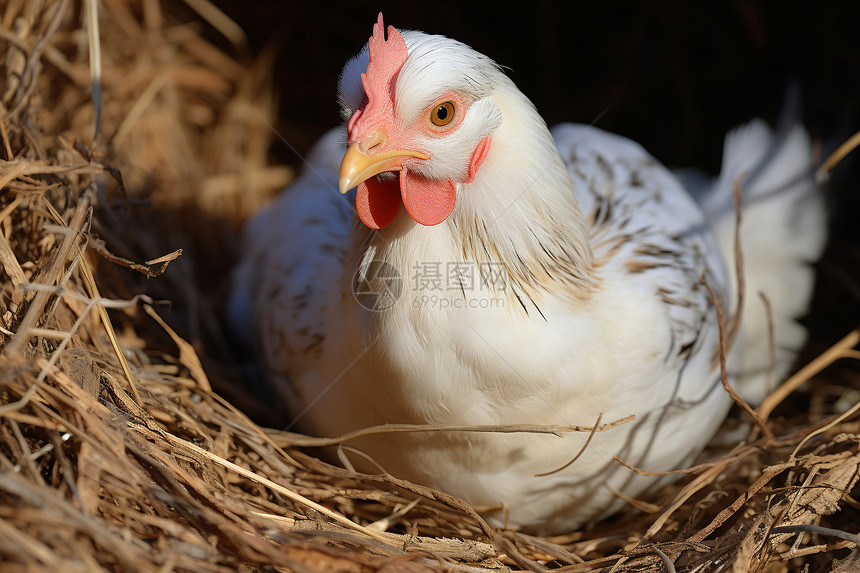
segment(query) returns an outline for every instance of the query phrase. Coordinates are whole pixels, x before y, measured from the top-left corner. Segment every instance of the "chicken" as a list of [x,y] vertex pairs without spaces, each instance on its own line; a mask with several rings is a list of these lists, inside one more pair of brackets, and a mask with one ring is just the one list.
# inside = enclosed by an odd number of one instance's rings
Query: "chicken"
[[[810,262],[820,256],[825,232],[822,198],[811,177],[810,141],[801,126],[777,136],[757,121],[727,137],[723,174],[714,183],[698,181],[699,205],[675,176],[634,142],[589,126],[564,124],[550,132],[532,104],[491,59],[448,37],[384,28],[381,13],[368,45],[345,66],[339,84],[339,101],[346,126],[332,130],[317,143],[299,180],[245,228],[245,255],[235,272],[229,312],[235,332],[252,341],[268,378],[283,398],[300,430],[329,437],[380,424],[592,426],[635,416],[634,420],[593,434],[571,431],[562,435],[468,431],[380,433],[349,442],[387,472],[452,493],[486,510],[490,520],[537,533],[565,532],[623,508],[625,497],[642,496],[670,479],[640,476],[613,459],[656,472],[692,464],[723,420],[733,402],[720,383],[717,300],[728,317],[735,312],[732,190],[736,181],[744,181],[747,286],[767,288],[780,350],[775,372],[785,374],[805,335],[794,321],[806,308],[812,285]],[[767,320],[756,292],[745,297],[751,319],[728,354],[732,384],[760,397],[768,369]],[[780,287],[783,277],[791,277],[793,288]]]

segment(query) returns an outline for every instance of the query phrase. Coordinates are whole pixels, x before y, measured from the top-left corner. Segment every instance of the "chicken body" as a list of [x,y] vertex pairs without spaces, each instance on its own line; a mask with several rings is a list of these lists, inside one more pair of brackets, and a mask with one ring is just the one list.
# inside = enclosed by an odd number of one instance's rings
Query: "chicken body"
[[[599,433],[569,432],[560,436],[529,433],[448,432],[382,433],[351,442],[390,473],[444,490],[476,505],[505,508],[489,515],[514,526],[542,533],[567,531],[624,506],[618,491],[633,498],[666,482],[635,474],[614,460],[615,456],[650,471],[667,471],[690,464],[719,426],[732,402],[721,386],[717,356],[719,332],[711,291],[729,316],[738,304],[715,227],[730,229],[731,212],[710,219],[674,176],[635,143],[588,126],[561,125],[551,133],[531,103],[490,59],[451,39],[414,32],[389,31],[383,43],[381,17],[369,48],[347,64],[341,79],[340,99],[347,128],[334,129],[317,144],[302,177],[246,229],[247,255],[237,270],[230,311],[234,325],[256,343],[261,362],[303,431],[329,437],[380,424],[593,426],[635,416],[635,420]],[[749,153],[730,169],[736,178],[766,162],[779,164],[744,190],[752,197],[787,186],[768,200],[790,213],[801,195],[806,199],[807,249],[783,257],[802,285],[785,302],[772,300],[788,336],[778,370],[783,373],[803,338],[789,322],[806,307],[812,278],[803,260],[817,257],[823,241],[822,205],[809,178],[808,139],[798,128],[774,155]],[[733,383],[745,385],[743,349],[735,345],[729,355]],[[356,157],[363,169],[371,160],[391,168],[361,179],[348,164]],[[435,120],[454,109],[453,128],[437,130]],[[766,148],[778,140],[756,124],[757,141]],[[339,195],[336,188],[358,184],[356,218],[351,195]],[[715,190],[733,186],[721,180],[701,193],[716,205]],[[777,230],[760,241],[767,249],[782,241]]]

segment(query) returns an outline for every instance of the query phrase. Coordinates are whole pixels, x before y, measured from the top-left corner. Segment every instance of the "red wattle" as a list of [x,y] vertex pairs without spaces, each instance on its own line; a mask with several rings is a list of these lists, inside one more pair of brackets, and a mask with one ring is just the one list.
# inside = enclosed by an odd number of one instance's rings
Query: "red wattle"
[[400,196],[400,183],[395,177],[388,181],[380,182],[376,177],[372,177],[357,186],[356,199],[356,210],[362,222],[367,226],[374,229],[380,229],[391,223],[398,213],[401,201]]
[[456,199],[456,186],[451,180],[439,181],[428,179],[411,173],[405,168],[400,171],[400,188],[404,206],[411,217],[420,224],[427,226],[433,226],[442,222],[450,215],[454,208]]

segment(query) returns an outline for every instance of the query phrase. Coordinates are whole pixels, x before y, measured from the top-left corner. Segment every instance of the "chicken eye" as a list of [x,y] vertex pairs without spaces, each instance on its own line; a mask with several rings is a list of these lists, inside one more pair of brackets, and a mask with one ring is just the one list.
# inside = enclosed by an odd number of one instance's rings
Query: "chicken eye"
[[450,101],[446,101],[436,106],[431,113],[430,119],[432,124],[438,127],[442,127],[448,125],[455,118],[455,107],[454,103]]

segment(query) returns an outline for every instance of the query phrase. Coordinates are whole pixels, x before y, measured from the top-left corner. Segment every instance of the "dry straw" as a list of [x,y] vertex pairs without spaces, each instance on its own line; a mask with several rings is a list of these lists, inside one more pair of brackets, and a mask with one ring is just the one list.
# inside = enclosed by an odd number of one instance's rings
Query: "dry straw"
[[[856,359],[857,331],[795,375],[756,412],[765,437],[738,443],[730,421],[707,455],[713,460],[682,472],[690,475],[644,500],[630,500],[630,510],[591,529],[553,538],[538,538],[492,527],[462,500],[386,475],[365,476],[320,460],[314,439],[261,428],[235,407],[247,394],[218,320],[219,295],[204,270],[226,277],[237,226],[292,178],[291,170],[269,163],[275,95],[270,82],[271,55],[249,56],[241,29],[205,0],[180,5],[154,0],[104,0],[81,5],[67,0],[8,0],[0,8],[0,480],[0,570],[5,571],[225,572],[230,571],[475,571],[479,570],[646,571],[759,571],[854,570],[860,561],[856,543],[858,502],[852,496],[860,463],[858,428],[850,402],[859,396],[846,377],[830,376],[825,384],[805,384],[838,358]],[[592,428],[483,428],[434,428],[438,431],[588,431]],[[829,407],[807,413],[810,395]],[[326,442],[348,448],[349,439]],[[101,27],[90,26],[96,13]]]

